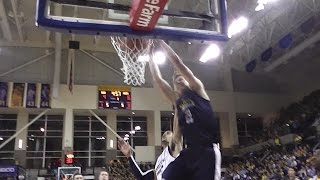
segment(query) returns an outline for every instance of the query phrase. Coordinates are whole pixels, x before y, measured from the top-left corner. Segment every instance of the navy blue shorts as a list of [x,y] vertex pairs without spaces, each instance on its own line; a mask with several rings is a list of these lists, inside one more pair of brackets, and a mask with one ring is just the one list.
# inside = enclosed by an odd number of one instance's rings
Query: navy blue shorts
[[221,156],[220,151],[216,145],[212,148],[192,148],[184,149],[176,159],[172,162],[169,165],[164,172],[162,176],[163,180],[221,180]]

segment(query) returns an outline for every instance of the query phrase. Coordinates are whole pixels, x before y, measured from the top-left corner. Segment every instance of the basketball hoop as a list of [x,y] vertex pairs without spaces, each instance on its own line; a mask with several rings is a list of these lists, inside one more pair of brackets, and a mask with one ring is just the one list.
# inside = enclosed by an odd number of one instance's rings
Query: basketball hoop
[[123,68],[121,69],[125,76],[124,77],[124,83],[135,86],[140,86],[145,83],[145,70],[146,62],[149,60],[143,60],[146,58],[140,58],[143,57],[149,56],[150,52],[150,48],[153,43],[153,40],[149,39],[148,40],[144,39],[139,39],[123,37],[113,36],[112,38],[111,36],[111,41],[117,53],[123,64]]

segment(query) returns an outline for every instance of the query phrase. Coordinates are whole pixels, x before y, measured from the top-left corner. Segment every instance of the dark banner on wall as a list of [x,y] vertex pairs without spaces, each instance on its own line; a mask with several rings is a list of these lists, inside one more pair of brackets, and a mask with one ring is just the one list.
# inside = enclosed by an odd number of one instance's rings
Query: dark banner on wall
[[30,82],[27,86],[26,103],[26,107],[29,108],[35,108],[36,106],[36,84],[31,83],[30,85]]
[[0,107],[7,107],[7,103],[8,91],[8,83],[0,82]]
[[48,84],[42,84],[41,87],[41,93],[40,108],[50,108],[50,85]]
[[14,83],[13,85],[12,98],[11,103],[11,107],[23,107],[24,93],[25,84],[23,83]]

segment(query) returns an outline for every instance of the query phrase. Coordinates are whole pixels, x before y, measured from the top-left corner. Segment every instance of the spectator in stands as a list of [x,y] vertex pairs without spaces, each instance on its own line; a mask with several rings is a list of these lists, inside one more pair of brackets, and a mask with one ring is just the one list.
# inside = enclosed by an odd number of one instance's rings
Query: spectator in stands
[[288,170],[288,174],[286,179],[289,180],[299,180],[296,175],[295,170],[293,168],[289,168]]
[[73,180],[84,180],[84,177],[81,175],[83,174],[77,173],[75,175],[74,173]]
[[307,173],[308,177],[311,177],[310,180],[315,180],[320,179],[320,150],[316,150],[318,151],[315,151],[313,156],[307,160],[307,162],[309,165],[307,169]]
[[276,149],[276,151],[280,151],[281,149],[281,140],[279,136],[277,134],[274,140],[274,142]]
[[109,180],[109,174],[107,170],[103,169],[100,173],[99,176],[99,180]]
[[308,163],[306,170],[307,175],[308,177],[312,177],[316,176],[316,169],[309,164]]

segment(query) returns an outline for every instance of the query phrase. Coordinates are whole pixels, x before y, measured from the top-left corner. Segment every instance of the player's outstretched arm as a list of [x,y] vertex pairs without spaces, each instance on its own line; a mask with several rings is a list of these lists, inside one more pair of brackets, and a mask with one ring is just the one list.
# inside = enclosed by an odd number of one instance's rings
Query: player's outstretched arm
[[204,89],[203,83],[196,77],[194,75],[192,71],[185,65],[181,59],[174,51],[171,47],[162,40],[157,41],[157,43],[165,50],[167,57],[168,55],[169,60],[176,70],[180,72],[185,79],[189,82],[190,86],[190,88],[196,92],[201,96],[206,99],[209,100],[209,98]]
[[173,126],[173,131],[172,140],[169,145],[173,157],[177,157],[180,153],[183,147],[182,144],[183,140],[181,130],[179,126],[178,116],[177,115],[177,111],[175,107],[175,112]]
[[139,180],[154,180],[155,178],[155,174],[153,169],[151,170],[145,171],[147,172],[142,172],[142,171],[136,162],[132,155],[131,148],[129,144],[122,139],[121,138],[118,142],[118,147],[121,152],[128,158],[130,165],[132,171],[135,177]]
[[173,104],[175,103],[175,95],[173,90],[169,84],[168,83],[168,82],[163,79],[160,71],[158,65],[154,62],[155,61],[151,58],[149,62],[149,65],[153,80],[154,84],[158,86],[164,94],[169,101]]

